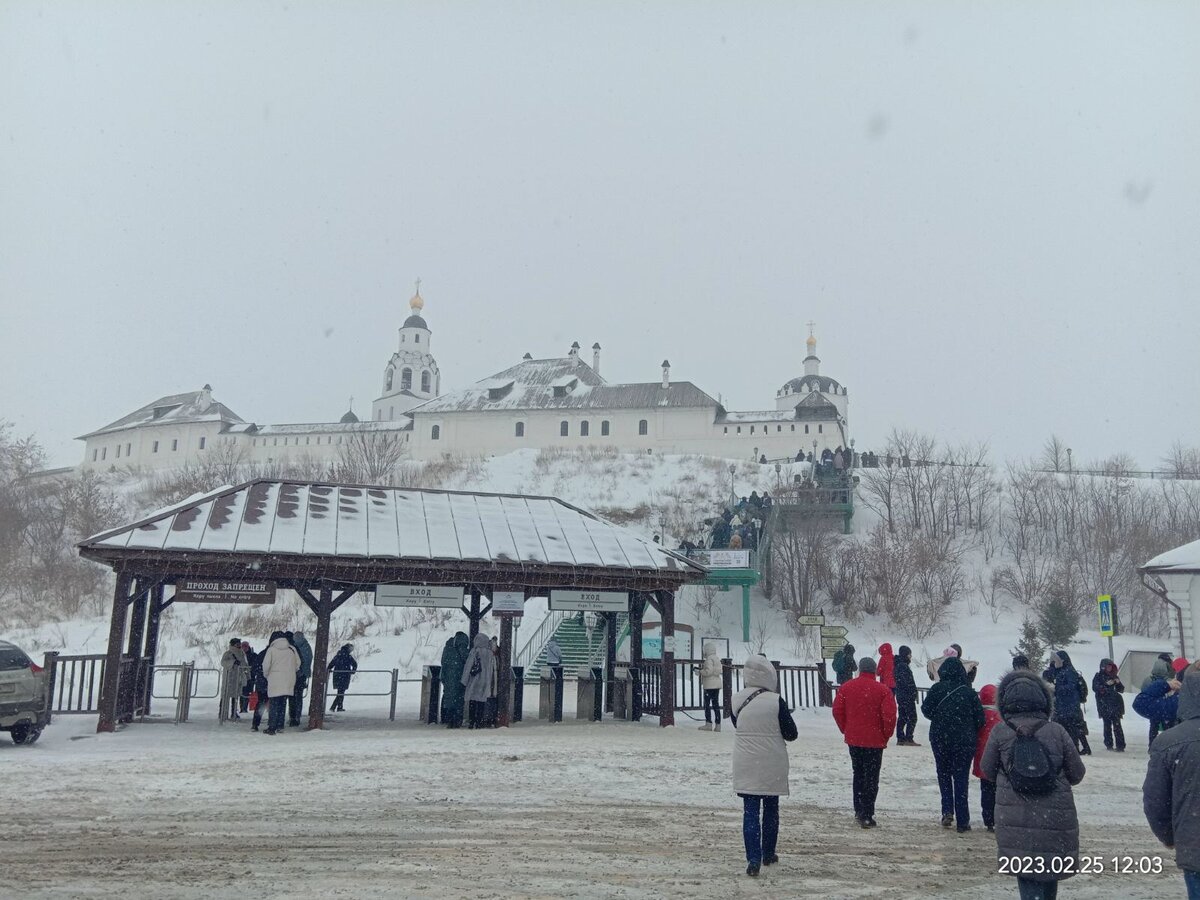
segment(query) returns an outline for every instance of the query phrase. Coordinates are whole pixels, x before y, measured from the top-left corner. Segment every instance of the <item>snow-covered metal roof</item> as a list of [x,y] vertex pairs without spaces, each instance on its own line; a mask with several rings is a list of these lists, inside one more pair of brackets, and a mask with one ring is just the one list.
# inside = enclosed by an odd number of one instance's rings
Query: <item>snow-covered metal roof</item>
[[243,419],[223,404],[212,400],[210,388],[203,390],[164,396],[101,428],[81,436],[80,440],[98,435],[148,425],[169,425],[204,422],[243,423]]
[[411,420],[407,417],[402,416],[393,421],[374,420],[334,423],[316,423],[310,424],[302,423],[258,426],[256,434],[260,436],[341,433],[402,431],[411,426]]
[[[718,407],[717,401],[690,382],[672,382],[665,389],[660,382],[609,384],[592,368],[575,357],[528,360],[483,380],[469,388],[444,394],[410,410],[410,414],[418,415],[473,411],[563,409],[652,409],[656,407]],[[575,381],[579,383],[559,397],[555,395],[555,387],[566,387]],[[498,398],[492,394],[509,385],[513,386]]]
[[1162,572],[1177,572],[1181,573],[1194,572],[1200,573],[1200,539],[1157,555],[1138,569],[1139,571]]
[[634,573],[673,573],[691,582],[703,578],[704,568],[632,532],[555,498],[382,487],[259,480],[201,495],[129,525],[93,536],[79,546],[85,557],[112,561],[115,551],[141,551],[147,556],[168,552],[350,558],[377,561],[459,562],[570,567],[597,567]]

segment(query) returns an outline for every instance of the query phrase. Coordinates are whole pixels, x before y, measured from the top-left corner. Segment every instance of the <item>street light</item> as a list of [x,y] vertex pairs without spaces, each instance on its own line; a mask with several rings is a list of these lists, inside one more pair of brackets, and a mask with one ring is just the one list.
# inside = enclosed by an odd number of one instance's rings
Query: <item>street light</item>
[[736,465],[732,463],[729,467],[729,472],[731,476],[731,496],[736,503],[736,492],[734,479],[736,470]]
[[1068,470],[1069,474],[1073,474],[1072,449],[1068,447],[1066,451],[1068,462]]

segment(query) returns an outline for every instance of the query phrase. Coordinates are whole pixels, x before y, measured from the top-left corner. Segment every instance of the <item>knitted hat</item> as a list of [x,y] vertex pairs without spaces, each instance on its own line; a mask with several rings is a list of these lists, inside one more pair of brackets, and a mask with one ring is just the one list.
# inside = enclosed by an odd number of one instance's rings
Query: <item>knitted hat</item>
[[1180,673],[1189,666],[1190,662],[1186,659],[1181,657],[1172,661],[1172,669],[1176,674]]
[[859,669],[860,673],[869,673],[874,674],[877,670],[876,661],[871,657],[863,657],[859,662]]

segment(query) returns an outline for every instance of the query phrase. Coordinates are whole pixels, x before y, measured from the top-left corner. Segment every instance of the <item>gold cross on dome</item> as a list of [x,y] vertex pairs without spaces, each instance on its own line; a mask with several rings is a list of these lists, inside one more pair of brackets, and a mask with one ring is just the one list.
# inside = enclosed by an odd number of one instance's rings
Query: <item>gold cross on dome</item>
[[810,331],[809,337],[813,336],[813,330],[815,326],[815,321],[810,321],[806,323],[809,328],[809,333]]

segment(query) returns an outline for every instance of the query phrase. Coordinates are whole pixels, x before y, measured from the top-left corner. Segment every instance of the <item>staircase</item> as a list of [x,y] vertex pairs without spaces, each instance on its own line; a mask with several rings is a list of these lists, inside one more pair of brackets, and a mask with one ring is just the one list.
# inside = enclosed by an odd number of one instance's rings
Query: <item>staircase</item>
[[[564,673],[575,673],[579,668],[603,664],[606,644],[606,620],[599,618],[593,631],[589,653],[588,633],[581,613],[552,613],[518,654],[515,665],[525,665],[525,683],[538,683],[545,663],[546,647],[552,635],[557,640],[562,654]],[[628,628],[628,616],[624,612],[617,616],[618,635]]]

